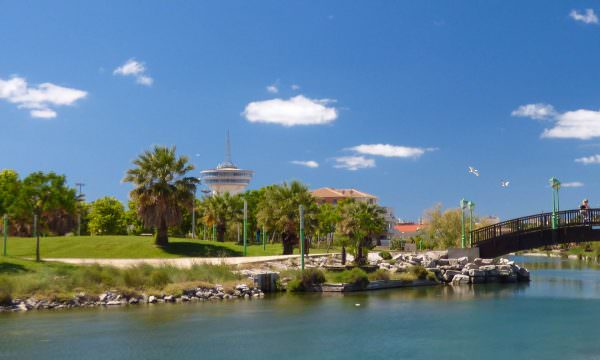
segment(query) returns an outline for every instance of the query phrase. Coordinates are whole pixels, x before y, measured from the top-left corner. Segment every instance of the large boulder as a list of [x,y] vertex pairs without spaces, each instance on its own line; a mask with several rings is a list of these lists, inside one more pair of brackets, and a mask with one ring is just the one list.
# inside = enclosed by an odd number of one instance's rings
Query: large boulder
[[451,283],[453,285],[462,285],[469,284],[470,280],[469,276],[460,274],[453,276]]
[[460,271],[454,270],[447,270],[444,272],[443,279],[446,282],[451,282],[455,276],[460,275],[462,275]]

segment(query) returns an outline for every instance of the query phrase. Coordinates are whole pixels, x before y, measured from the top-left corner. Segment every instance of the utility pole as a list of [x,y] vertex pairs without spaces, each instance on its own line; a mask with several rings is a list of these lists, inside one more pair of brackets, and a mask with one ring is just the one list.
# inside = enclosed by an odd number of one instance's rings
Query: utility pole
[[465,218],[465,210],[467,207],[467,202],[464,198],[460,200],[461,216],[462,235],[461,236],[461,247],[465,249],[466,243],[466,239]]
[[195,239],[196,225],[195,215],[196,203],[195,205],[196,197],[196,193],[197,189],[195,187],[192,201],[192,215],[191,234],[191,238],[194,239]]
[[557,229],[559,221],[558,216],[558,212],[560,211],[559,200],[559,190],[561,186],[561,182],[557,178],[553,177],[548,180],[552,188],[553,207],[552,214],[552,230]]
[[475,203],[469,200],[467,204],[469,209],[470,215],[469,242],[469,247],[472,247],[472,239],[473,233],[472,235],[473,229],[473,213],[474,211]]

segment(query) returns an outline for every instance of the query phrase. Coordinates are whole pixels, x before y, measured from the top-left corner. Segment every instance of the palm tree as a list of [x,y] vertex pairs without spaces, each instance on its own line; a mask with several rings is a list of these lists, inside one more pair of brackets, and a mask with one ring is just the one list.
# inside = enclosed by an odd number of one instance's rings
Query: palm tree
[[299,244],[299,228],[300,224],[299,213],[299,206],[303,204],[305,211],[305,228],[307,233],[310,233],[315,224],[316,212],[317,210],[315,201],[312,195],[306,186],[296,180],[289,184],[285,183],[281,185],[273,185],[265,188],[265,193],[258,206],[257,218],[259,225],[281,234],[283,246],[283,255],[293,254],[293,248]]
[[385,229],[385,210],[381,207],[377,205],[353,200],[345,200],[339,204],[339,216],[338,228],[339,232],[348,237],[351,242],[355,258],[354,261],[357,265],[362,265],[366,263],[366,253],[373,237],[382,233]]
[[228,193],[222,194],[214,194],[204,199],[201,205],[201,211],[204,223],[211,228],[214,226],[217,234],[217,241],[224,242],[227,226],[230,221],[239,221],[241,217],[242,203],[240,196],[232,196]]
[[156,146],[151,150],[147,150],[132,162],[136,166],[128,170],[123,181],[133,183],[136,187],[130,192],[130,196],[137,205],[137,212],[146,226],[156,228],[156,238],[155,242],[157,246],[168,246],[168,227],[177,225],[181,223],[184,208],[190,208],[194,196],[196,185],[199,181],[197,178],[184,176],[190,171],[194,169],[193,165],[189,163],[186,156],[177,157],[175,147]]

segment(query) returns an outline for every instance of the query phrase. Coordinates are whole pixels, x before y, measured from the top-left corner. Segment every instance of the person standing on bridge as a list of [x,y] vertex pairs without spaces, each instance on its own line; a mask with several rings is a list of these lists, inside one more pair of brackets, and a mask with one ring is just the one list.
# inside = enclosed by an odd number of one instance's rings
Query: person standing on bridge
[[582,202],[582,204],[580,206],[580,213],[582,216],[585,224],[589,222],[589,203],[588,199],[584,199]]

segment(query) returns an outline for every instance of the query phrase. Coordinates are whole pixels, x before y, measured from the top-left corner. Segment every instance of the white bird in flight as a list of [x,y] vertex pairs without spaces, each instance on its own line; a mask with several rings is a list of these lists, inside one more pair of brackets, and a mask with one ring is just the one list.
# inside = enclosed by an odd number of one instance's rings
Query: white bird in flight
[[479,170],[478,170],[471,166],[469,166],[468,169],[469,173],[476,175],[474,176],[479,176],[480,174],[479,175]]
[[510,181],[505,180],[501,180],[501,187],[505,187],[505,188],[509,186]]

